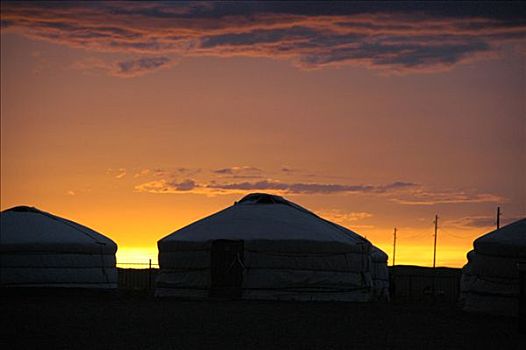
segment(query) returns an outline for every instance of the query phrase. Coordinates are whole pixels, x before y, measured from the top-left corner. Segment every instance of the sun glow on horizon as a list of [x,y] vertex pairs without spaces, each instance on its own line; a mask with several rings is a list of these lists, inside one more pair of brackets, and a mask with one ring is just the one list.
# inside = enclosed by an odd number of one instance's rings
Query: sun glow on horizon
[[281,194],[288,200],[360,234],[391,256],[394,226],[398,228],[396,264],[432,265],[433,255],[433,218],[439,214],[437,265],[462,267],[475,238],[494,229],[496,206],[502,207],[504,224],[526,216],[525,82],[525,27],[517,22],[518,3],[503,4],[497,12],[493,3],[464,4],[457,12],[427,3],[376,3],[357,6],[352,2],[338,2],[337,7],[314,1],[307,6],[300,2],[241,5],[237,2],[186,3],[182,2],[141,3],[83,2],[7,2],[2,2],[0,98],[1,152],[0,209],[26,204],[82,224],[112,239],[118,244],[117,260],[120,265],[157,263],[157,241],[183,227],[227,207],[253,191]]
[[118,250],[116,254],[117,263],[117,267],[126,268],[147,268],[151,262],[153,267],[158,267],[158,251],[156,245],[139,247],[131,246],[119,246]]

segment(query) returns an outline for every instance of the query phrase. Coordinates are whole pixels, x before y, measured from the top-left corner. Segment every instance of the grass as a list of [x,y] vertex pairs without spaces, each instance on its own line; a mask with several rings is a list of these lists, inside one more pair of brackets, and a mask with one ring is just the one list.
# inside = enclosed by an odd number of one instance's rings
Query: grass
[[0,303],[1,316],[0,349],[139,349],[143,350],[152,349],[519,349],[526,341],[526,336],[517,332],[517,319],[464,313],[451,304],[393,302],[389,304],[269,302],[257,301],[188,301],[154,298],[139,294],[122,294],[116,295],[59,295],[18,295],[2,296]]

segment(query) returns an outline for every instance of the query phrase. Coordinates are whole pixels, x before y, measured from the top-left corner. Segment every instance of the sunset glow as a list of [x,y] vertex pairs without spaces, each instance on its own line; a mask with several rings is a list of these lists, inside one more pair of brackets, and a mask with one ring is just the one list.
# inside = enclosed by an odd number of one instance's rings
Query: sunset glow
[[118,263],[157,263],[157,241],[174,231],[230,205],[252,191],[275,193],[365,236],[391,256],[394,226],[398,229],[396,264],[432,265],[434,216],[439,216],[437,265],[462,267],[475,238],[495,228],[496,206],[502,207],[504,225],[526,215],[526,25],[515,19],[513,5],[492,9],[488,4],[470,12],[464,5],[450,11],[431,4],[415,6],[340,3],[325,7],[322,3],[174,3],[1,3],[1,210],[27,204],[86,225],[116,241]]

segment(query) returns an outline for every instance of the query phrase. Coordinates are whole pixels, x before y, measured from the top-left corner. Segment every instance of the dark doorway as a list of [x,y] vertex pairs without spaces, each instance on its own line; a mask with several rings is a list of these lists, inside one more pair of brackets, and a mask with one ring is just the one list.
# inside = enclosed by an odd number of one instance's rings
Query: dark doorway
[[242,291],[243,270],[244,268],[243,262],[244,256],[244,242],[241,240],[216,240],[212,242],[211,251],[211,283],[209,293],[209,297],[230,298],[240,298]]

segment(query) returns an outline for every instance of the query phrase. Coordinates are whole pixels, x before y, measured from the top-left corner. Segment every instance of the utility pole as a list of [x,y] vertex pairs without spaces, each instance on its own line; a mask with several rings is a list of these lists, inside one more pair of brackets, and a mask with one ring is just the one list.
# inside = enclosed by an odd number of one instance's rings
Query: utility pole
[[433,274],[432,287],[432,291],[433,299],[436,295],[436,268],[435,270],[436,264],[436,247],[437,243],[438,223],[438,215],[435,215],[434,225],[434,241],[433,262]]
[[397,228],[395,226],[393,236],[393,259],[392,266],[395,266],[396,248],[396,241],[397,237],[396,236],[397,232]]
[[438,222],[438,215],[435,215],[434,225],[435,223],[434,232],[434,243],[433,262],[433,269],[435,269],[436,265],[436,250],[437,240]]
[[497,216],[496,221],[497,229],[500,229],[500,216],[502,215],[500,210],[500,206],[498,207],[497,208]]

